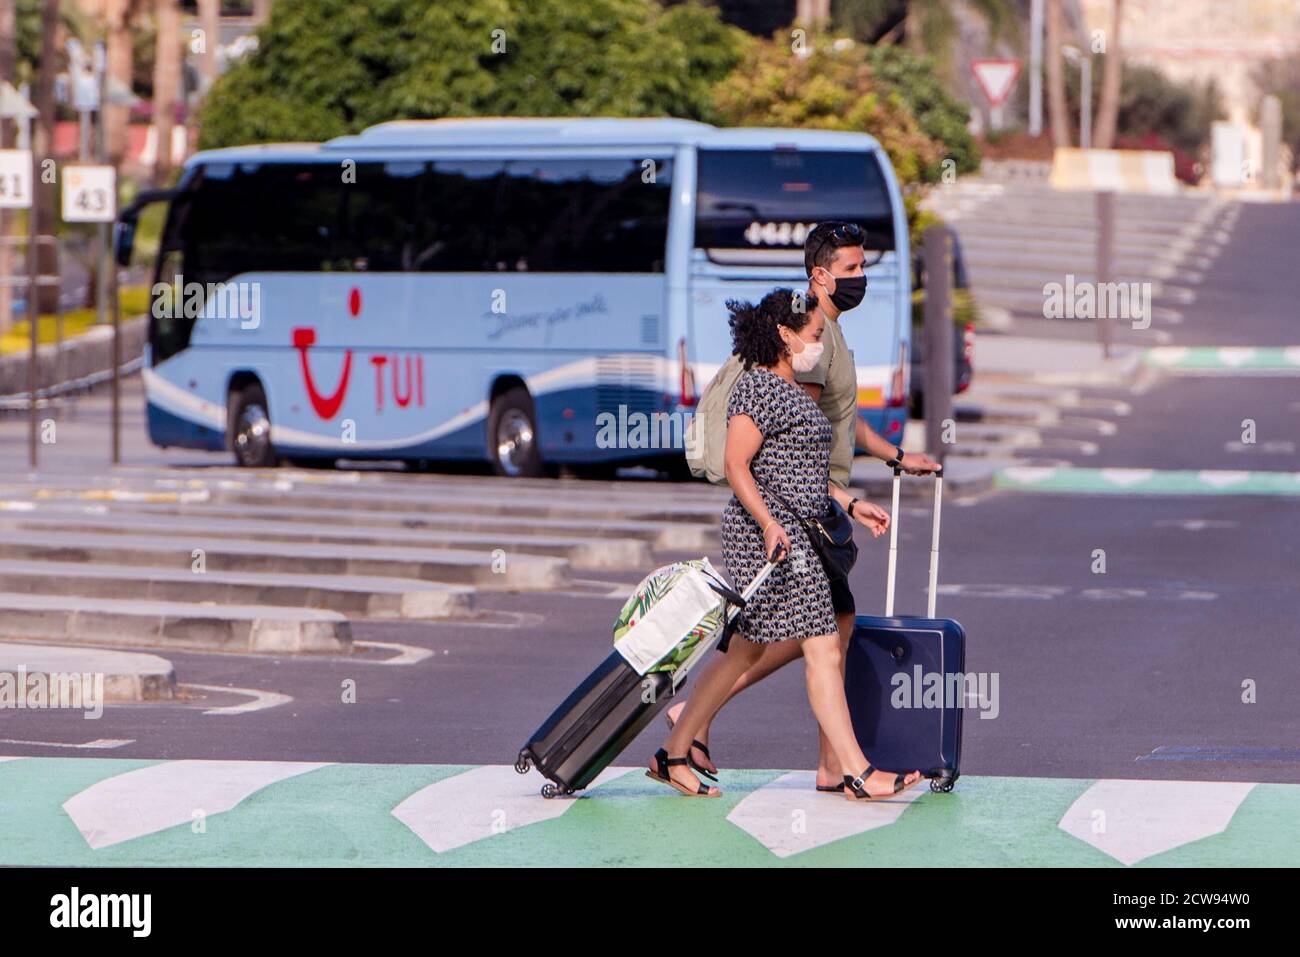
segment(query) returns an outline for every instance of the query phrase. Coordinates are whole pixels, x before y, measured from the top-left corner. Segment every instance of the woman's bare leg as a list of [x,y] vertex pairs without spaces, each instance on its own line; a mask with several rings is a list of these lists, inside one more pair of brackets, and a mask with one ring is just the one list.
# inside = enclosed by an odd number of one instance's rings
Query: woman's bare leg
[[[761,653],[751,665],[738,675],[717,706],[709,713],[693,738],[708,746],[711,723],[720,708],[743,690],[751,686],[802,655],[799,642],[791,640],[774,642],[758,646]],[[673,704],[668,710],[669,717],[675,722],[679,722],[687,702]],[[698,764],[711,771],[717,770],[696,748],[693,755]],[[688,700],[692,700],[699,691],[694,691]]]
[[[692,742],[725,700],[736,680],[763,653],[764,645],[752,642],[736,634],[725,654],[715,655],[701,672],[695,688],[678,717],[670,734],[663,746],[671,757],[685,756]],[[699,785],[698,778],[685,766],[676,766],[669,769],[671,778],[693,790]],[[652,770],[657,770],[657,764],[652,757],[649,765]]]
[[[809,701],[829,745],[840,762],[841,775],[858,776],[870,763],[861,750],[853,731],[844,690],[841,647],[838,632],[802,639]],[[894,793],[895,772],[876,770],[867,779],[863,787],[873,796],[887,796]],[[920,779],[919,771],[906,774],[905,783],[910,786]]]

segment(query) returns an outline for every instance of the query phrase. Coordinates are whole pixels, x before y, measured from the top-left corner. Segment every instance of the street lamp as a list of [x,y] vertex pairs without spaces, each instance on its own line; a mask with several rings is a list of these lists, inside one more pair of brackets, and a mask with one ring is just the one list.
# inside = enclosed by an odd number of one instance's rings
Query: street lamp
[[1090,148],[1091,142],[1091,80],[1092,64],[1091,57],[1082,53],[1078,48],[1072,45],[1062,45],[1061,51],[1068,61],[1073,64],[1079,64],[1081,72],[1080,135],[1080,146],[1084,149]]

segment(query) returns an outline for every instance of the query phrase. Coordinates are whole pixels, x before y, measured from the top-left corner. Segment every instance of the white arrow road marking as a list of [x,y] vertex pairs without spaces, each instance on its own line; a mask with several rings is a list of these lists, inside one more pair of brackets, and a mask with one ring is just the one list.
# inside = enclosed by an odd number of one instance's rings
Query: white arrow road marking
[[[512,766],[481,766],[428,785],[403,800],[391,813],[435,852],[442,853],[500,833],[561,816],[574,805],[573,798],[558,797],[550,801],[540,796],[537,776],[520,776]],[[629,767],[611,767],[600,773],[588,787],[588,791],[637,769]]]
[[1228,366],[1235,367],[1242,365],[1254,357],[1256,353],[1256,349],[1252,347],[1220,347],[1217,351],[1218,359]]
[[1296,365],[1300,365],[1300,346],[1293,346],[1285,349],[1284,354],[1285,361],[1290,364]]
[[1162,346],[1148,350],[1148,360],[1158,365],[1167,366],[1177,365],[1188,355],[1188,349],[1184,347],[1174,347]]
[[1224,831],[1241,804],[1254,787],[1254,783],[1178,781],[1102,780],[1095,783],[1070,806],[1058,824],[1061,829],[1123,863],[1129,865],[1180,846]]
[[1251,474],[1246,471],[1202,470],[1196,474],[1200,481],[1216,488],[1225,488],[1248,480]]
[[176,760],[141,768],[100,781],[67,800],[63,807],[93,849],[99,849],[192,821],[197,810],[208,816],[230,810],[251,795],[276,782],[328,766],[324,763],[251,761]]
[[794,771],[786,774],[752,792],[739,802],[726,819],[748,833],[778,857],[783,858],[895,823],[911,803],[925,793],[925,782],[915,785],[908,790],[884,800],[847,800],[841,792],[829,793],[815,791],[816,771]]
[[111,749],[134,743],[136,739],[96,739],[82,743],[76,743],[14,739],[0,739],[0,744],[12,744],[79,749]]
[[1100,470],[1100,476],[1107,482],[1123,487],[1127,487],[1149,479],[1155,474],[1153,469],[1108,468]]
[[410,665],[426,659],[433,655],[433,651],[415,646],[395,643],[368,641],[359,641],[353,640],[353,646],[359,648],[367,648],[386,649],[396,653],[391,657],[369,663],[389,665]]
[[1053,476],[1059,470],[1054,467],[1038,467],[1017,466],[1004,469],[1003,474],[1013,481],[1023,483],[1034,483],[1045,481]]
[[188,688],[215,693],[228,693],[250,697],[254,700],[242,704],[212,708],[203,711],[203,715],[235,715],[264,710],[292,702],[294,698],[285,694],[254,689],[193,684],[182,684],[181,688]]

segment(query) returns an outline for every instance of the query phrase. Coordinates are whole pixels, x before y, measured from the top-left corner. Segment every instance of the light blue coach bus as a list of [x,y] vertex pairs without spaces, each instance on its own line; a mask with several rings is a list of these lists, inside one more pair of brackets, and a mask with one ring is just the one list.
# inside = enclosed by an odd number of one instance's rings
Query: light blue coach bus
[[680,434],[701,390],[731,350],[725,301],[759,298],[775,285],[804,286],[801,245],[808,229],[829,218],[858,222],[866,232],[869,263],[867,298],[842,320],[858,373],[860,412],[881,434],[900,442],[908,395],[910,294],[907,223],[892,167],[876,140],[863,134],[777,129],[718,128],[682,119],[457,119],[389,122],[324,143],[254,146],[201,152],[188,161],[175,191],[147,194],[124,213],[117,232],[118,260],[128,260],[137,212],[146,201],[170,201],[157,263],[144,375],[149,436],[156,445],[232,451],[241,465],[270,465],[281,459],[487,460],[501,474],[539,474],[546,465],[594,466],[681,460]]

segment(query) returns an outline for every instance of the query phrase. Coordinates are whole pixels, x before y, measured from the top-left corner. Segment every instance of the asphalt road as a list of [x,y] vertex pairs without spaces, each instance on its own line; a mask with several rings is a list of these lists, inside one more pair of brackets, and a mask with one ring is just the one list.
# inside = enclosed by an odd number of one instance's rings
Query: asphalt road
[[[940,612],[961,620],[969,636],[967,670],[999,676],[997,717],[966,716],[962,769],[965,774],[1300,782],[1299,635],[1300,512],[1294,499],[1244,496],[1103,496],[994,492],[949,502],[945,513]],[[289,759],[384,763],[510,763],[528,734],[610,648],[610,625],[622,599],[561,594],[496,595],[479,596],[485,619],[475,623],[356,623],[355,638],[428,648],[433,656],[411,666],[384,665],[363,656],[345,661],[171,652],[182,682],[273,690],[293,696],[289,705],[237,716],[203,715],[200,702],[116,707],[92,724],[69,712],[10,712],[0,739],[76,743],[99,738],[131,739],[113,757]],[[1122,395],[1133,409],[1088,466],[1170,469],[1300,469],[1300,455],[1283,444],[1300,440],[1300,378],[1235,377],[1159,380],[1140,393]],[[1230,246],[1218,257],[1176,335],[1178,344],[1296,345],[1300,277],[1289,260],[1300,225],[1300,206],[1244,208]],[[798,664],[738,698],[720,717],[713,739],[714,757],[723,768],[812,768],[816,735]],[[51,470],[102,467],[106,442],[102,403],[91,402],[61,422],[59,445],[44,452]],[[909,505],[901,517],[900,610],[924,608],[929,511]],[[853,581],[861,612],[877,611],[883,602],[886,545],[865,541]],[[183,464],[211,461],[194,453],[150,450],[142,443],[137,396],[130,398],[127,462]],[[21,471],[22,423],[0,425],[0,451]],[[659,745],[664,725],[649,729],[625,754],[625,763],[642,762]],[[1240,440],[1243,418],[1255,419],[1259,442],[1277,442],[1273,450],[1226,447]],[[63,755],[86,752],[6,742],[3,753]],[[1155,751],[1170,747],[1226,749],[1210,760],[1203,753]],[[340,687],[354,679],[358,701],[344,705]],[[633,579],[608,577],[610,589],[627,592]],[[1105,550],[1106,573],[1093,572],[1096,549]],[[1256,703],[1243,703],[1243,683],[1254,684]]]

